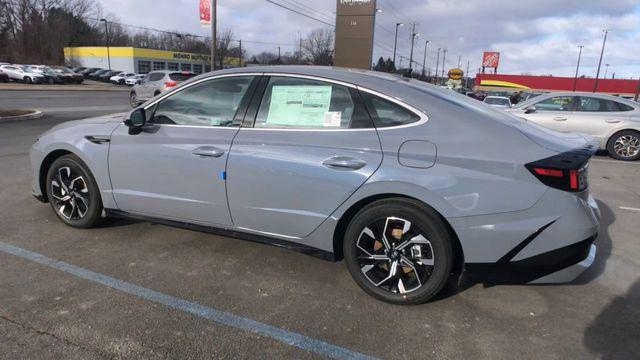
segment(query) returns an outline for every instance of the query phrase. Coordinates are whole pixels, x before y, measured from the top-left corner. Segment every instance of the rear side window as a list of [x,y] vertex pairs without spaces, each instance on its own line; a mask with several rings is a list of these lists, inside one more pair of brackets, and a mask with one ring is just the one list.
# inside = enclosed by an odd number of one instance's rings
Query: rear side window
[[169,74],[169,78],[174,81],[185,81],[195,76],[196,76],[196,74],[187,72],[174,72],[176,73],[171,73]]
[[259,128],[300,128],[304,129],[368,128],[372,127],[371,120],[361,104],[358,98],[354,98],[350,89],[344,86],[315,80],[287,77],[271,77],[261,102],[254,127]]
[[622,111],[631,111],[635,109],[631,106],[624,104],[616,102],[621,112]]
[[150,73],[147,77],[147,81],[150,82],[154,81],[158,81],[164,78],[164,73]]
[[612,112],[621,111],[619,105],[623,105],[611,100],[591,97],[581,97],[578,106],[578,111],[589,112]]
[[378,128],[403,125],[409,124],[420,120],[420,117],[416,114],[395,103],[366,92],[361,92],[362,97],[370,114],[373,119],[375,127]]

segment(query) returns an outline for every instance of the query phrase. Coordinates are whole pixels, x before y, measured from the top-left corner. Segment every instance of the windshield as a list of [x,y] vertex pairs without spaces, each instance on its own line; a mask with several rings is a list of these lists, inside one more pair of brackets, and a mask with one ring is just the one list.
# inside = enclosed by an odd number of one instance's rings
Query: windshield
[[174,73],[170,73],[169,75],[169,78],[174,81],[185,81],[195,76],[196,76],[196,74],[187,72],[177,73],[178,72]]
[[509,104],[509,99],[504,98],[492,97],[489,97],[485,98],[484,102],[491,105],[499,105],[508,106]]

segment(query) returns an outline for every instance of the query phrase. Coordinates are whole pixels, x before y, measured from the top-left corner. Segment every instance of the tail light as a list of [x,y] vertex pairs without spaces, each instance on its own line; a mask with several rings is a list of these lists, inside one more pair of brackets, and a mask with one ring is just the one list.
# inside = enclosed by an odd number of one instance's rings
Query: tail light
[[580,192],[588,188],[588,161],[592,154],[586,151],[575,151],[563,153],[524,165],[536,178],[546,185],[560,190],[572,192]]
[[168,88],[171,87],[173,87],[177,85],[177,82],[175,81],[169,80],[171,81],[168,81],[164,82],[164,86]]

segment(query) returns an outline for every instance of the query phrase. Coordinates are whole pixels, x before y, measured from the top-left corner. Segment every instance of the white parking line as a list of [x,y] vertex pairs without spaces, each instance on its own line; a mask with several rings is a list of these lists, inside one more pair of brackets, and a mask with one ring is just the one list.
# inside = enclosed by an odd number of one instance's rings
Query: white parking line
[[621,206],[618,208],[625,210],[636,211],[640,211],[640,208],[636,208],[630,207]]
[[593,158],[589,161],[598,162],[609,163],[613,164],[628,165],[640,165],[640,161],[623,161],[611,159],[612,160],[605,159]]

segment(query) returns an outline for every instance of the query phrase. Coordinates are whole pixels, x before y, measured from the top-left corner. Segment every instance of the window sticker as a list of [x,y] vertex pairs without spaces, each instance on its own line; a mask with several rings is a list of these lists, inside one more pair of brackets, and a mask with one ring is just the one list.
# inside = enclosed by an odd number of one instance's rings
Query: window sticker
[[329,126],[340,126],[340,112],[336,115],[332,113],[327,114],[330,106],[332,90],[332,86],[319,86],[277,85],[272,88],[271,99],[267,118],[266,122],[271,125],[320,127]]

